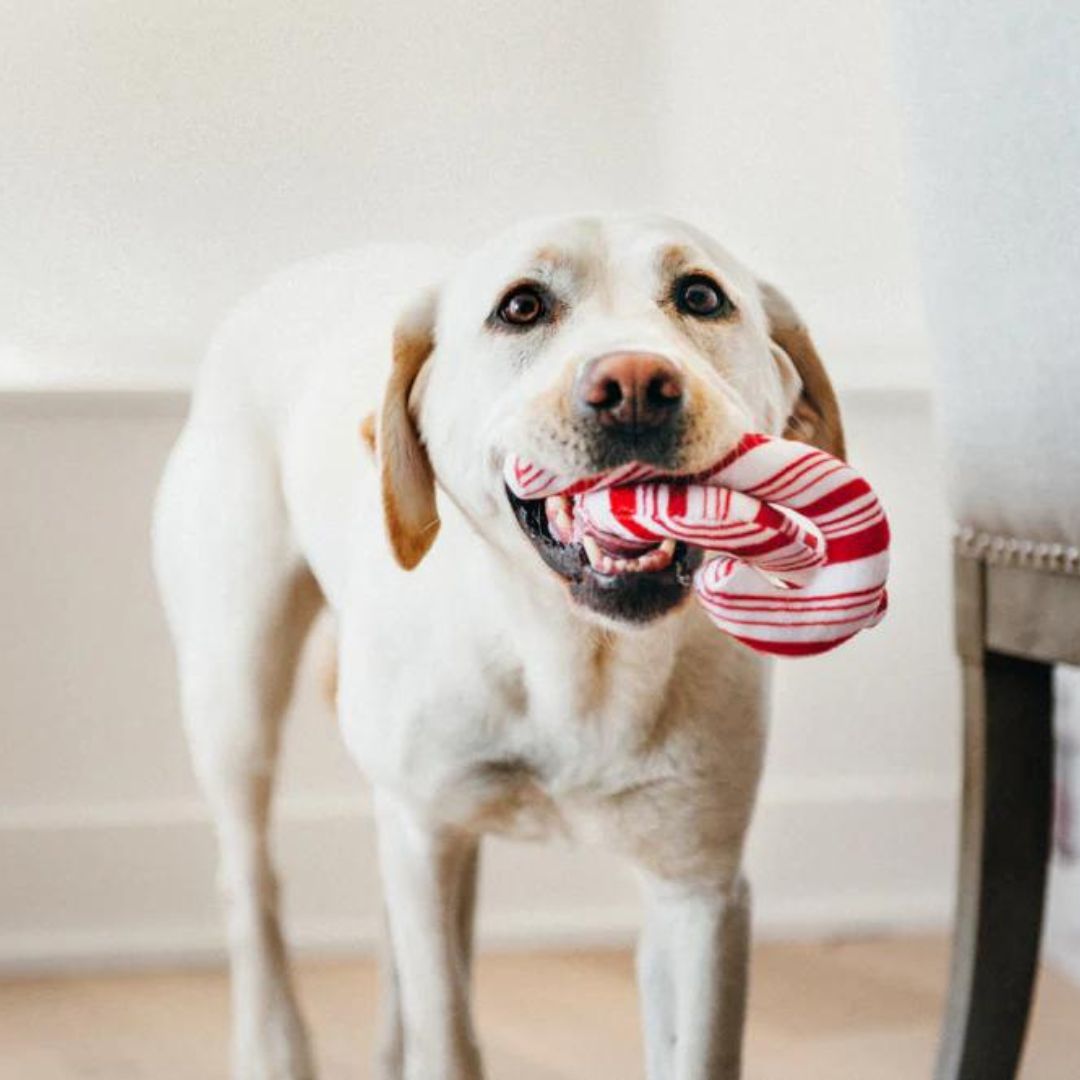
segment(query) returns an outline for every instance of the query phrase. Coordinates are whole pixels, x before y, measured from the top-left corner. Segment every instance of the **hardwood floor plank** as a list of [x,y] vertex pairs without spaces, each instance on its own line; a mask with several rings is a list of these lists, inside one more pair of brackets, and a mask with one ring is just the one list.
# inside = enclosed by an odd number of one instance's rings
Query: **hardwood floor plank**
[[[948,956],[944,941],[889,939],[815,944],[764,944],[755,951],[747,1062],[747,1080],[913,1080],[930,1076]],[[228,984],[219,970],[166,973],[37,978],[0,982],[0,1080],[226,1080]],[[476,988],[479,1025],[493,1080],[593,1080],[597,1077],[635,1078],[643,1075],[632,958],[626,953],[481,955]],[[374,966],[366,961],[305,963],[299,971],[301,992],[315,1034],[322,1080],[357,1080],[370,1074],[375,992]],[[1023,1080],[1076,1080],[1080,1058],[1080,990],[1052,974],[1043,975]]]

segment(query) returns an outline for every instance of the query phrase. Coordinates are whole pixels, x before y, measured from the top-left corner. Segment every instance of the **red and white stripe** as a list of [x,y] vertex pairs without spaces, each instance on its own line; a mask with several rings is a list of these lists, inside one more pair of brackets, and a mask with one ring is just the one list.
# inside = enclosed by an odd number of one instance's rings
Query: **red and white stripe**
[[755,650],[791,657],[825,652],[880,621],[887,609],[889,526],[879,500],[867,481],[841,460],[802,443],[750,433],[717,465],[695,476],[669,477],[650,467],[635,464],[583,479],[563,478],[512,456],[507,463],[506,482],[519,497],[533,499],[559,494],[575,496],[575,515],[588,531],[632,541],[657,542],[670,537],[713,553],[694,578],[696,594],[714,623]]

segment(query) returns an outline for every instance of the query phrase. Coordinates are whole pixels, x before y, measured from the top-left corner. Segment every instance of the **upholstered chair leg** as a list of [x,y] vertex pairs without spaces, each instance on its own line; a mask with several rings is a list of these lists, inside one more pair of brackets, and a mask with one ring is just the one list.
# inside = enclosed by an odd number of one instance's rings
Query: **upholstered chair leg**
[[1017,1076],[1037,969],[1050,842],[1053,774],[1052,666],[988,651],[980,659],[965,662],[965,779],[960,876],[950,990],[936,1073],[937,1080],[1013,1080]]

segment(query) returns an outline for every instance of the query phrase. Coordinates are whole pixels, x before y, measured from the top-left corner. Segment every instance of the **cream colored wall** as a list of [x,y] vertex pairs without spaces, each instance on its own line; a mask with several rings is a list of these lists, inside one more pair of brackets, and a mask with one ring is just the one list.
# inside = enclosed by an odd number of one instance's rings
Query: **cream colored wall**
[[[785,287],[807,311],[846,396],[856,459],[880,484],[898,531],[893,612],[885,626],[824,660],[781,666],[769,773],[751,852],[763,930],[804,932],[942,922],[948,906],[954,827],[956,700],[949,644],[944,515],[925,382],[926,370],[879,0],[810,8],[785,0],[708,5],[696,0],[555,0],[543,5],[421,0],[318,3],[91,0],[10,6],[0,17],[0,128],[5,132],[0,267],[0,701],[0,964],[133,960],[201,954],[218,946],[210,834],[190,777],[176,715],[171,659],[148,574],[146,536],[151,489],[184,407],[184,386],[214,321],[246,289],[285,261],[374,238],[462,242],[522,215],[583,208],[670,209],[697,218]],[[278,840],[288,870],[290,926],[309,946],[368,942],[378,912],[366,801],[308,678],[291,729]],[[489,938],[523,942],[624,937],[635,918],[628,874],[605,857],[499,846],[487,863],[484,918]]]
[[[172,658],[149,574],[147,532],[150,501],[162,460],[180,422],[185,399],[176,394],[8,394],[0,399],[0,501],[6,517],[0,536],[0,682],[4,695],[0,808],[0,966],[187,958],[213,952],[219,943],[211,834],[188,764],[177,715]],[[761,933],[815,933],[942,924],[949,904],[955,812],[957,717],[947,612],[945,523],[927,400],[924,395],[864,392],[848,396],[847,411],[855,456],[881,489],[897,530],[892,612],[884,625],[824,659],[779,664],[770,764],[750,850]],[[285,866],[290,927],[301,944],[325,947],[368,945],[380,911],[364,787],[345,756],[319,692],[316,648],[290,723],[277,840]],[[487,940],[520,944],[625,940],[636,922],[636,900],[628,872],[607,856],[497,843],[485,869],[483,920]]]
[[793,0],[718,3],[707,0],[675,0],[664,23],[667,69],[664,121],[660,126],[667,198],[671,209],[707,226],[794,298],[814,329],[838,378],[847,385],[926,385],[929,369],[905,174],[902,126],[892,90],[888,6],[883,0],[848,0],[827,4],[798,3]]
[[653,206],[661,203],[659,142],[651,118],[662,93],[651,0],[552,0],[540,5],[456,0],[330,0],[301,6],[284,0],[95,0],[73,4],[52,1],[9,6],[0,17],[0,130],[4,131],[0,280],[0,363],[12,370],[80,366],[126,373],[167,361],[186,366],[199,354],[211,325],[238,296],[285,262],[374,239],[465,242],[523,216],[581,209]]
[[1049,953],[1063,971],[1080,985],[1080,800],[1080,669],[1062,667],[1056,673],[1058,762],[1057,823],[1057,847],[1048,906],[1046,934]]
[[106,379],[156,378],[170,362],[182,371],[196,360],[213,323],[238,296],[285,262],[375,238],[466,243],[521,216],[585,209],[661,209],[692,216],[789,291],[810,316],[843,383],[908,384],[925,380],[925,355],[881,0],[806,5],[787,0],[708,3],[703,0],[552,0],[542,5],[470,0],[330,0],[301,7],[282,0],[237,0],[226,5],[190,0],[91,0],[75,5],[49,0],[0,13],[0,128],[4,133],[0,279],[0,380],[40,381],[51,369]]

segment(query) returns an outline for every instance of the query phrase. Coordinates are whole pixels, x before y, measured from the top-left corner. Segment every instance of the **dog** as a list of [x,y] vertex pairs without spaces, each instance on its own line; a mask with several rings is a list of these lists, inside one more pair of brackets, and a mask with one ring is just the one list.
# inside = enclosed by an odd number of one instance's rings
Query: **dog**
[[749,891],[741,863],[763,757],[769,663],[716,630],[688,596],[701,551],[669,543],[633,560],[555,529],[563,505],[514,498],[501,477],[511,452],[572,477],[639,461],[675,474],[692,473],[718,460],[748,431],[788,435],[843,457],[843,429],[831,382],[793,306],[698,229],[663,217],[577,217],[522,224],[458,261],[426,248],[369,248],[306,263],[273,279],[225,320],[197,377],[190,416],[166,466],[154,514],[155,568],[177,654],[183,718],[196,772],[217,824],[232,976],[234,1080],[314,1080],[311,1052],[290,979],[266,834],[281,727],[303,641],[324,604],[337,620],[338,715],[348,750],[371,781],[388,930],[381,984],[384,1003],[377,1066],[381,1080],[479,1080],[484,1074],[469,1004],[473,911],[480,839],[488,832],[530,838],[556,832],[618,851],[639,871],[646,915],[637,956],[649,1080],[734,1080],[739,1076],[748,963]]

